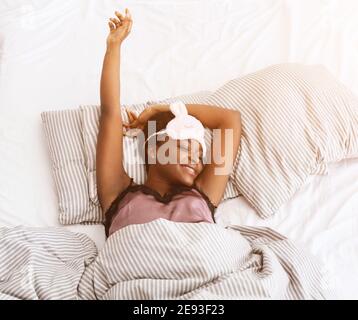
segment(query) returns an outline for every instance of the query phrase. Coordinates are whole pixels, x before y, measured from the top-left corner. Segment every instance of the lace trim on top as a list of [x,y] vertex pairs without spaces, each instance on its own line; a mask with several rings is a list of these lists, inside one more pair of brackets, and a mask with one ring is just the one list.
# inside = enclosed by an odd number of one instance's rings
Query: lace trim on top
[[175,195],[182,193],[182,192],[194,189],[198,191],[207,204],[211,212],[214,223],[215,221],[214,214],[217,207],[213,204],[205,193],[200,190],[195,186],[191,187],[185,186],[178,186],[174,188],[174,190],[164,194],[164,197],[157,191],[145,185],[141,184],[135,184],[132,177],[130,178],[130,182],[128,186],[114,199],[110,206],[105,213],[105,223],[104,221],[106,235],[108,238],[109,229],[114,218],[117,212],[118,205],[120,202],[128,192],[135,192],[139,190],[145,194],[152,195],[158,201],[164,203],[169,203]]

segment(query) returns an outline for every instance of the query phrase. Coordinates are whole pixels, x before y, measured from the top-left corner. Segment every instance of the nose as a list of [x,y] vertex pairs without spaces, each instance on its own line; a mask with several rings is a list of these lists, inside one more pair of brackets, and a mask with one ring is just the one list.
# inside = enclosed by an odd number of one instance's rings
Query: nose
[[190,140],[189,149],[189,159],[190,163],[195,164],[201,164],[201,156],[199,143],[195,140]]

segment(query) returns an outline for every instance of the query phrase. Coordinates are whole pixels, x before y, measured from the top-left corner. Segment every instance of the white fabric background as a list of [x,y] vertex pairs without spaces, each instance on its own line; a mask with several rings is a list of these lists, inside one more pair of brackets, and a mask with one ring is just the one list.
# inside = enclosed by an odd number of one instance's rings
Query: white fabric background
[[[123,44],[121,66],[121,104],[130,104],[203,90],[214,90],[229,80],[275,63],[298,62],[309,64],[323,64],[352,90],[358,94],[358,1],[352,0],[152,0],[145,1],[81,0],[0,0],[0,226],[11,226],[20,224],[36,226],[57,226],[57,199],[46,142],[40,116],[41,111],[77,108],[79,104],[99,104],[99,85],[107,32],[107,19],[116,10],[123,12],[126,6],[130,9],[133,19],[132,32]],[[333,281],[339,284],[340,298],[358,298],[358,160],[349,160],[333,166],[328,177],[312,177],[301,191],[270,221],[259,220],[242,198],[228,201],[219,208],[220,222],[259,225],[268,225],[305,246],[325,262],[326,266],[334,273]],[[102,247],[104,240],[103,226],[72,226],[68,229],[86,232]]]

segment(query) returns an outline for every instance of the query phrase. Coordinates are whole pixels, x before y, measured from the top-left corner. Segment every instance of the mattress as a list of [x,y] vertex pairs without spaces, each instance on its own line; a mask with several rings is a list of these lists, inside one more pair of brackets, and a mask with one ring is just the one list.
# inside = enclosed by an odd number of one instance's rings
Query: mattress
[[[79,108],[80,104],[99,104],[99,82],[104,53],[108,18],[115,10],[124,11],[126,5],[131,11],[133,19],[132,32],[122,47],[121,72],[121,104],[137,103],[205,90],[214,90],[228,80],[276,63],[293,62],[324,65],[354,92],[358,94],[358,38],[357,1],[349,0],[314,1],[310,0],[204,0],[171,0],[126,1],[125,6],[113,0],[67,0],[6,0],[0,2],[0,226],[28,225],[33,226],[59,226],[57,198],[46,141],[40,115],[41,111]],[[358,298],[358,159],[352,159],[330,165],[330,175],[311,177],[293,199],[282,207],[276,216],[268,220],[261,220],[242,197],[223,202],[217,210],[218,223],[268,226],[306,247],[323,261],[332,274],[332,281],[337,284],[340,298]],[[101,247],[105,241],[103,225],[85,226],[75,225],[63,227],[73,231],[86,233]]]

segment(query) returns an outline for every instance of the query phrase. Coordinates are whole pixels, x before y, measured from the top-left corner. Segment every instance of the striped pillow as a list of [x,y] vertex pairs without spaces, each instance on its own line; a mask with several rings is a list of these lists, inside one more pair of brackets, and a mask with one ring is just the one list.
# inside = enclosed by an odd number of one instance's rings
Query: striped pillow
[[[79,107],[82,113],[83,133],[84,147],[87,161],[86,165],[87,169],[87,178],[89,190],[89,196],[91,203],[91,207],[95,207],[93,214],[90,218],[90,221],[97,222],[102,222],[103,218],[97,193],[96,176],[96,150],[100,113],[100,106],[93,105]],[[139,146],[138,139],[133,139],[128,137],[124,137],[124,142],[123,146],[124,150],[123,160],[124,168],[127,173],[136,183],[141,184],[145,182],[146,178],[146,173],[145,166],[141,160],[138,150]],[[186,103],[199,104],[211,93],[203,90],[202,92],[170,98],[158,101],[149,101],[146,103],[130,105],[123,105],[121,109],[122,119],[127,122],[128,118],[125,108],[130,108],[139,114],[145,109],[148,104],[168,104],[178,99]],[[223,197],[223,201],[232,198],[238,197],[239,193],[234,187],[231,181],[229,180]],[[207,127],[205,141],[209,149],[211,138],[211,131]]]
[[[98,131],[98,123],[100,111],[99,106],[81,106],[77,109],[49,111],[42,112],[41,116],[48,145],[55,184],[58,196],[59,222],[64,225],[73,224],[90,224],[103,222],[102,211],[98,201],[96,186],[95,157],[95,149]],[[130,165],[135,159],[136,140],[124,137],[124,158],[127,172],[138,183],[144,182],[146,173],[143,165]],[[147,104],[164,103],[178,99],[188,103],[199,103],[211,92],[203,91],[198,93],[160,101],[150,101],[146,103],[126,106],[138,112],[142,111]],[[239,196],[238,192],[229,180],[223,200]],[[207,130],[206,140],[209,144],[211,131]],[[127,121],[127,114],[122,112],[123,119]]]
[[41,116],[48,144],[55,185],[58,197],[59,217],[60,224],[70,224],[79,223],[83,221],[90,220],[97,208],[89,200],[88,192],[89,188],[87,179],[86,158],[84,144],[82,136],[82,121],[80,109],[62,110],[41,112]]
[[288,63],[272,66],[246,76],[230,80],[208,97],[203,103],[239,110],[242,116],[242,126],[241,149],[236,159],[231,177],[234,185],[256,210],[260,217],[265,218],[272,216],[302,185],[310,174],[327,174],[327,164],[347,158],[358,157],[358,98],[322,66],[308,66]]

